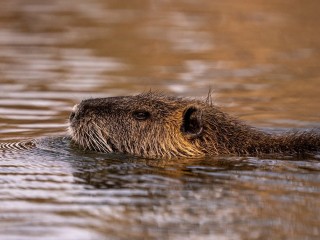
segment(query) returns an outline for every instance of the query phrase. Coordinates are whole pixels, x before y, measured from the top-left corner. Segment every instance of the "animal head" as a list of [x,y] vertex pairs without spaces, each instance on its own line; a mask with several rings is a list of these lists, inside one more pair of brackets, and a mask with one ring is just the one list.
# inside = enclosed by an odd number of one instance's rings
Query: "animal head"
[[203,109],[205,108],[206,104],[200,101],[166,96],[158,93],[149,92],[133,96],[115,97],[91,99],[84,100],[80,104],[76,105],[70,116],[69,123],[69,131],[73,141],[85,149],[108,153],[113,152],[120,152],[140,156],[152,158],[159,158],[184,157],[200,156],[204,154],[200,139],[203,137],[204,131]]

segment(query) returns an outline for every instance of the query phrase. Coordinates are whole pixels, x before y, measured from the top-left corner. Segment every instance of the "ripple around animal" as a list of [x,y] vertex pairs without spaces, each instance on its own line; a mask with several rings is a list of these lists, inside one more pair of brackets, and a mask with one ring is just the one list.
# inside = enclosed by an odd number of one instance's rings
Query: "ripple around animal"
[[[281,236],[288,232],[314,237],[318,219],[320,184],[318,159],[292,159],[288,160],[222,156],[202,159],[158,160],[150,160],[121,155],[96,153],[83,151],[72,145],[67,136],[45,138],[1,145],[0,160],[0,193],[1,213],[0,224],[6,227],[5,231],[0,230],[0,239],[50,239],[59,238],[64,231],[70,233],[66,239],[105,239],[105,236],[116,239],[141,239],[147,229],[150,238],[163,239],[167,236],[185,238],[196,235],[200,238],[220,237],[227,223],[231,230],[223,235],[231,239],[251,239],[253,232],[259,237],[264,236],[266,229],[273,236]],[[283,230],[270,223],[281,222]],[[299,230],[293,228],[298,221]]]
[[27,141],[11,142],[0,143],[0,152],[9,151],[15,151],[31,149],[35,147],[36,145],[36,144],[35,140],[25,140]]

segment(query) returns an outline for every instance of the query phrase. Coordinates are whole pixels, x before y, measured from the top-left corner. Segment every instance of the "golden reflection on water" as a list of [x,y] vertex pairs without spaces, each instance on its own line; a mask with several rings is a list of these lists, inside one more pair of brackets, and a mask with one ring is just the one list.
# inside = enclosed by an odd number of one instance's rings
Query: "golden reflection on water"
[[[277,0],[264,1],[206,0],[193,1],[185,0],[134,1],[112,0],[53,0],[47,1],[11,0],[1,2],[0,15],[0,140],[21,139],[64,134],[68,116],[73,104],[84,98],[132,94],[151,89],[164,91],[175,95],[205,97],[210,87],[214,94],[214,100],[226,110],[253,124],[274,130],[291,127],[302,128],[319,127],[320,77],[320,60],[319,1]],[[318,158],[299,161],[248,159],[233,159],[222,157],[222,161],[168,162],[147,163],[97,159],[78,156],[82,161],[75,161],[53,151],[54,155],[32,152],[15,158],[8,153],[1,159],[0,180],[3,188],[0,192],[0,198],[7,234],[20,238],[37,226],[38,236],[29,235],[26,239],[50,235],[59,238],[64,230],[70,234],[67,239],[85,239],[109,236],[117,238],[170,237],[174,239],[215,237],[223,239],[264,239],[271,235],[275,239],[300,239],[305,236],[315,239],[319,236],[319,169]],[[21,225],[18,233],[11,223]],[[28,221],[33,218],[33,225]]]
[[[137,1],[133,2],[119,1],[45,1],[41,2],[15,0],[3,3],[0,12],[0,68],[1,100],[12,100],[12,104],[1,104],[0,111],[2,116],[0,122],[1,139],[7,139],[22,135],[31,137],[63,132],[67,116],[73,103],[87,97],[106,96],[135,93],[151,89],[164,91],[178,95],[201,97],[205,96],[211,86],[215,95],[215,101],[227,110],[258,126],[273,127],[317,127],[319,120],[318,104],[319,100],[319,56],[320,34],[318,30],[318,3],[310,1],[302,3],[298,1],[244,1],[240,3],[233,1],[213,1],[203,0],[195,2],[185,1]],[[33,122],[27,117],[31,111],[25,105],[13,104],[16,100],[28,102],[37,100],[39,104],[32,107],[40,121]],[[52,101],[45,109],[38,107],[42,101]],[[57,103],[60,108],[52,110]],[[45,131],[42,124],[48,127]],[[30,122],[33,126],[28,128]]]

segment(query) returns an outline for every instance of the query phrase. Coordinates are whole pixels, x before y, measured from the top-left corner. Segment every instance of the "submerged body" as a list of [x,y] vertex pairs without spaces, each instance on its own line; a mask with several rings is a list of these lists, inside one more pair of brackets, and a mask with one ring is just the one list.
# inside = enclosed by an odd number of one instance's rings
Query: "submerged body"
[[254,128],[221,111],[209,101],[203,101],[185,98],[173,97],[151,92],[132,96],[101,98],[84,100],[74,108],[69,120],[69,131],[73,141],[85,149],[103,152],[118,152],[151,158],[196,157],[208,155],[231,154],[245,155],[250,154],[254,155],[267,153],[283,153],[288,154],[318,151],[320,147],[320,134],[314,131],[279,135],[272,135]]

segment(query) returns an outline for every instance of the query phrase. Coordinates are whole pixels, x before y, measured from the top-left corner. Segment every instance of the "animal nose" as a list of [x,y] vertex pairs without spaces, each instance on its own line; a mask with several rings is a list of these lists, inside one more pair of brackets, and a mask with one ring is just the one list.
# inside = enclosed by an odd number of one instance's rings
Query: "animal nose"
[[79,104],[75,104],[72,109],[72,112],[76,112],[78,110],[79,106]]
[[72,111],[70,115],[69,120],[72,121],[75,117],[79,107],[79,104],[77,104],[73,106]]

